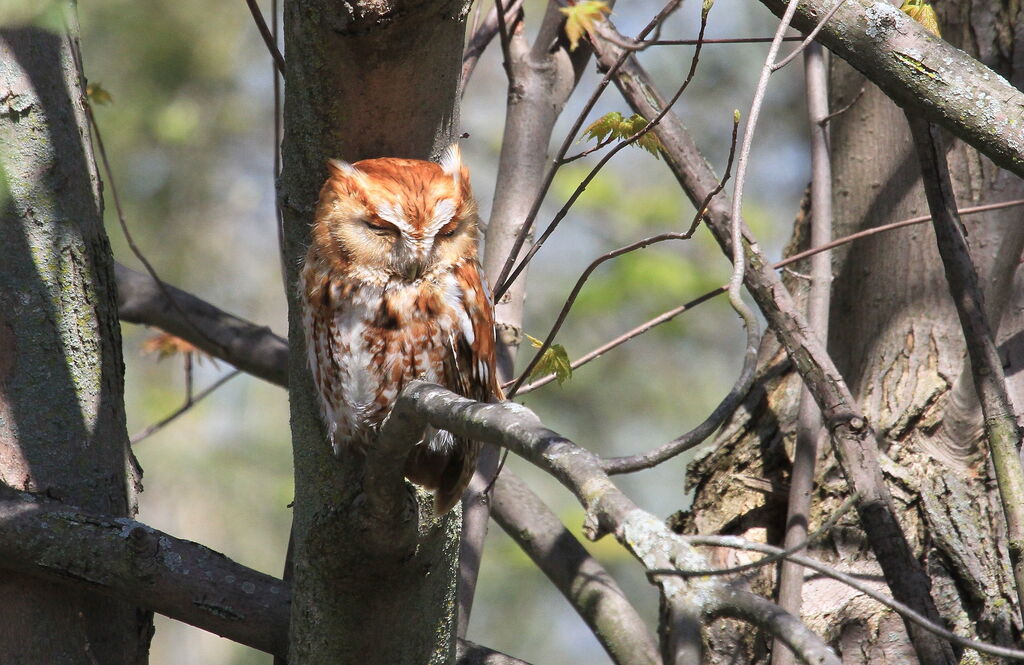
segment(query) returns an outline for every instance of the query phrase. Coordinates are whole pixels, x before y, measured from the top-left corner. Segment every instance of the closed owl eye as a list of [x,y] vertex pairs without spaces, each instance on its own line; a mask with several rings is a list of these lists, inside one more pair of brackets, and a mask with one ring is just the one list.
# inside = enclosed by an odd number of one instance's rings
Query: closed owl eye
[[379,236],[395,236],[398,234],[398,230],[393,224],[377,218],[369,218],[362,220],[365,226]]
[[447,224],[439,229],[438,234],[441,237],[450,237],[454,234],[457,229],[459,225],[459,220],[453,220]]

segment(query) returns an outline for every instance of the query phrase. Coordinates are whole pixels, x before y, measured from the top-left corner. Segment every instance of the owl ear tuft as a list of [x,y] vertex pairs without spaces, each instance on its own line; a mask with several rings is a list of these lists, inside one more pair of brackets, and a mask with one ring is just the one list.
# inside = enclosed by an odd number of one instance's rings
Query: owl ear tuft
[[365,182],[366,178],[366,174],[355,166],[342,160],[334,159],[328,159],[326,163],[329,173],[329,181],[333,181],[336,187],[341,187],[347,191],[354,191],[361,187]]
[[328,168],[332,175],[347,177],[362,177],[364,174],[351,164],[342,160],[336,159],[328,159],[326,163]]
[[468,171],[462,163],[462,159],[461,150],[458,143],[453,143],[443,152],[439,160],[439,164],[443,172],[453,178],[457,187],[468,187]]
[[452,143],[442,154],[439,161],[442,171],[452,177],[458,183],[460,179],[462,168],[461,150],[457,143]]

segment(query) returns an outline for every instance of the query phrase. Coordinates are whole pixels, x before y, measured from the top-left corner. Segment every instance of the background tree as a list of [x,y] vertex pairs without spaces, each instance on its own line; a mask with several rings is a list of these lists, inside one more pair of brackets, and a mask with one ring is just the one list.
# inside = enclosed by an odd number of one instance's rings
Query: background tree
[[[295,280],[288,274],[303,243],[305,225],[322,173],[322,158],[335,155],[351,159],[378,154],[433,155],[456,133],[456,76],[467,7],[432,3],[417,5],[356,6],[351,13],[338,13],[333,5],[314,9],[286,5],[287,103],[284,166],[279,194],[284,217],[283,248],[286,284]],[[293,349],[290,387],[296,466],[296,612],[292,612],[291,657],[297,661],[342,657],[345,652],[364,663],[369,654],[386,662],[446,661],[453,652],[456,633],[454,582],[457,521],[453,519],[415,531],[408,522],[390,523],[365,513],[365,504],[356,499],[360,473],[358,460],[337,465],[318,444],[316,419],[302,393],[309,388],[299,349]],[[525,255],[509,241],[528,237],[520,225],[538,220],[538,230],[548,213],[538,196],[551,186],[556,199],[576,201],[578,181],[590,168],[561,163],[590,105],[559,150],[560,176],[550,179],[543,156],[553,132],[558,144],[562,133],[553,131],[562,105],[569,101],[569,111],[580,111],[569,95],[584,73],[591,43],[601,67],[639,113],[660,123],[655,130],[665,162],[697,209],[706,209],[705,219],[716,239],[733,258],[737,227],[730,228],[730,219],[739,219],[724,195],[709,199],[719,179],[708,168],[674,113],[663,113],[655,87],[677,87],[681,72],[677,61],[659,60],[652,49],[636,58],[622,50],[630,40],[621,33],[637,34],[647,19],[638,13],[616,18],[621,34],[601,22],[601,14],[592,4],[577,8],[571,20],[581,22],[583,39],[578,46],[566,39],[565,13],[553,4],[546,9],[527,7],[526,16],[544,16],[536,30],[524,28],[517,6],[510,6],[502,22],[496,14],[475,21],[465,69],[488,36],[498,37],[509,80],[508,120],[496,178],[498,183],[488,231],[490,277],[504,297],[499,308],[502,338],[512,350],[522,337],[521,288],[507,290],[509,270],[501,256],[511,251]],[[120,522],[96,513],[97,507],[81,506],[94,514],[70,514],[38,496],[30,509],[14,511],[18,504],[7,503],[0,537],[6,557],[17,568],[37,574],[80,569],[83,561],[89,561],[91,586],[266,651],[283,654],[286,649],[283,617],[288,611],[288,587],[273,579],[211,555],[208,551],[136,523]],[[1016,602],[1014,595],[973,604],[958,597],[983,567],[931,543],[956,540],[937,538],[930,530],[937,521],[906,524],[910,511],[899,510],[911,546],[901,552],[886,545],[902,541],[895,519],[887,523],[889,487],[901,501],[912,501],[904,486],[907,474],[883,457],[882,467],[901,482],[875,483],[881,474],[863,473],[876,465],[872,425],[889,441],[892,429],[870,401],[862,410],[846,393],[830,359],[801,326],[799,311],[775,279],[755,245],[746,247],[747,270],[734,273],[734,282],[745,273],[748,288],[806,380],[810,396],[825,408],[825,423],[843,457],[827,463],[814,510],[831,514],[851,490],[837,479],[839,469],[854,488],[861,523],[868,525],[867,538],[895,595],[928,616],[952,618],[965,606],[969,617],[960,632],[1011,645],[1021,629],[1004,605]],[[653,637],[636,610],[638,591],[622,591],[598,560],[591,557],[531,488],[544,483],[535,476],[528,485],[506,470],[495,485],[494,516],[565,595],[615,662],[694,661],[701,646],[697,625],[723,615],[741,619],[781,638],[805,656],[831,661],[816,638],[765,601],[743,591],[742,584],[721,584],[713,578],[686,582],[661,574],[657,579],[662,601],[660,657]],[[967,60],[960,60],[940,42],[929,41],[907,17],[876,4],[840,8],[821,35],[821,41],[877,78],[890,95],[918,105],[934,120],[943,122],[996,157],[999,163],[1017,170],[1021,161],[1013,146],[1017,130],[1002,120],[1017,94]],[[610,531],[645,568],[705,568],[709,562],[697,554],[686,539],[677,538],[608,483],[601,468],[619,471],[633,462],[600,459],[533,426],[528,414],[512,409],[483,410],[458,406],[449,397],[418,386],[403,403],[403,419],[382,438],[382,447],[409,445],[425,420],[505,445],[556,477],[574,492],[585,510],[584,534],[594,537]],[[730,483],[717,484],[715,472],[726,467],[703,462],[699,470],[707,484],[698,488],[699,507],[689,525],[708,519],[703,525],[778,541],[785,522],[784,509],[767,501],[761,474],[781,488],[785,482],[786,457],[760,439],[742,436],[751,431],[789,432],[795,419],[798,381],[781,360],[770,334],[762,344],[761,382],[748,395],[747,408],[738,410],[722,439],[726,444],[707,459],[719,462],[737,450],[747,449],[751,462],[740,452],[728,464]],[[180,292],[159,285],[152,277],[118,268],[120,315],[125,320],[154,324],[187,339],[201,349],[278,384],[288,380],[282,366],[288,353],[282,340]],[[647,394],[657,393],[636,354],[626,362],[598,364],[610,379],[573,382],[554,403],[559,407],[546,414],[561,430],[578,432],[577,440],[596,441],[606,436],[607,421],[630,433],[621,450],[602,453],[631,452],[654,446],[637,444],[629,427],[646,434],[679,429],[678,415],[670,400],[657,420],[652,420]],[[650,157],[631,163],[640,176],[587,177],[589,190],[579,203],[614,222],[589,237],[577,235],[560,227],[544,254],[554,249],[566,266],[575,258],[584,266],[592,259],[578,247],[607,247],[612,236],[624,236],[619,245],[649,235],[634,248],[680,236],[679,220],[693,217],[676,200],[660,212],[650,189],[643,195],[630,197],[632,186],[652,176]],[[654,305],[662,298],[668,306],[700,280],[713,285],[721,282],[703,269],[692,270],[673,253],[651,249],[641,253],[627,253],[612,264],[611,276],[600,283],[602,298],[585,300],[595,285],[586,288],[568,320],[573,322],[557,341],[601,341],[595,321],[607,322],[610,307],[623,314],[636,309],[637,293],[646,293]],[[203,40],[184,41],[171,31],[164,31],[163,38],[145,46],[161,53],[163,64],[153,69],[165,76],[151,92],[152,114],[142,122],[151,126],[160,147],[179,140],[185,152],[199,139],[197,117],[238,126],[215,105],[204,103],[202,84],[189,80],[190,62],[203,47]],[[471,494],[466,504],[467,523],[463,542],[460,635],[465,635],[471,591],[490,504]],[[129,181],[149,188],[152,199],[169,198],[163,210],[182,225],[195,224],[196,214],[174,196],[157,158],[141,160]],[[952,385],[950,402],[963,410],[957,425],[976,426],[978,408],[971,405],[971,374],[962,372],[951,380],[948,373],[958,371],[954,349],[936,372]],[[223,170],[215,185],[206,184],[208,200],[247,198],[242,172],[228,149],[211,161]],[[851,512],[829,535],[845,563],[871,560]],[[927,662],[949,662],[954,653],[947,642],[912,628],[914,647],[900,646],[899,659],[910,659],[915,652]],[[217,225],[219,238],[200,250],[235,270],[246,270],[244,259],[226,226]],[[761,658],[764,646],[747,641],[738,653],[728,630],[710,632],[711,656]],[[857,631],[860,619],[875,627],[875,616],[857,615],[826,636],[845,646],[844,655],[863,645]],[[566,425],[558,420],[575,407],[584,413],[611,395],[608,421],[588,415],[590,427]],[[171,415],[186,413],[205,392],[192,394],[195,348],[172,342],[186,359],[186,404]],[[601,388],[603,384],[630,386],[634,376],[647,391],[633,391],[634,410],[649,412],[638,418],[622,418],[623,394]],[[664,365],[669,354],[677,355],[678,336],[647,337],[648,348],[665,348],[653,356],[651,366]],[[39,526],[56,521],[83,525],[57,547]],[[936,580],[954,579],[934,600],[924,593],[917,560],[923,556],[934,587]],[[809,2],[797,11],[795,24],[807,31],[825,14],[824,8]],[[363,488],[370,502],[382,497],[405,497],[400,484],[375,486],[371,479]],[[670,233],[652,236],[650,230],[621,222],[646,215],[662,219]],[[970,524],[982,525],[987,514],[996,527],[988,534],[979,526],[980,540],[993,541],[1002,511],[997,502]],[[971,93],[992,120],[988,125],[957,107]],[[735,503],[737,472],[759,491],[738,508]],[[635,124],[604,145],[607,158],[620,151],[640,125]],[[993,265],[1015,265],[1020,246],[1003,242],[1002,257]],[[994,267],[989,274],[1004,276],[988,299],[991,310],[1012,271]],[[708,114],[718,119],[720,161],[729,147],[721,111]],[[398,637],[393,626],[396,613],[408,611],[423,621],[397,622],[407,633]],[[685,255],[707,263],[716,253],[707,243]],[[670,63],[651,80],[637,61]],[[590,116],[594,118],[607,110],[622,110],[625,102],[602,102]],[[225,44],[224,33],[213,33],[220,13],[211,19],[209,44]],[[462,657],[470,660],[484,653],[467,642],[460,642]],[[950,337],[959,329],[947,306],[942,323]],[[743,182],[748,162],[745,147],[740,150],[737,179]],[[709,337],[721,338],[719,328],[733,325],[731,315],[721,323],[709,324]],[[710,393],[694,415],[699,420],[718,398]],[[712,68],[734,56],[713,60],[706,49],[700,62]],[[928,87],[948,86],[960,100],[945,98]],[[857,374],[846,356],[835,361],[844,372]],[[678,478],[678,466],[661,468],[659,477]],[[525,327],[545,330],[552,313]],[[151,561],[184,562],[186,566],[141,566]],[[260,233],[247,233],[234,238],[271,237],[269,226]],[[733,395],[747,395],[748,381],[740,380]],[[653,483],[625,481],[623,485],[634,491]],[[767,592],[771,579],[755,580],[754,588]],[[722,374],[733,375],[740,354],[733,352],[732,364]],[[961,433],[939,435],[960,444],[966,439]],[[938,428],[928,420],[928,437],[947,425],[946,417]],[[674,443],[675,448],[700,439],[692,434]],[[186,6],[174,18],[184,27],[188,15]],[[933,280],[937,299],[945,284],[937,275]],[[161,427],[152,427],[136,436],[160,435]],[[278,492],[282,506],[291,494],[286,487]],[[989,566],[995,572],[1007,559],[992,559]],[[765,404],[762,397],[765,384],[768,394],[779,401]],[[423,564],[429,564],[432,575],[423,584]],[[277,569],[279,559],[270,556],[265,568]],[[749,418],[769,418],[751,430]],[[664,373],[675,386],[679,369]],[[543,253],[530,267],[544,270]],[[378,580],[388,581],[393,591],[382,592]],[[508,649],[516,651],[523,641],[520,634]],[[715,413],[728,414],[731,398]],[[588,399],[572,396],[582,385]],[[732,509],[734,519],[714,522]],[[648,29],[670,14],[671,4]],[[940,402],[927,399],[926,408],[940,408]],[[490,474],[484,474],[476,488],[483,489]],[[669,21],[656,35],[680,24]],[[481,97],[494,99],[493,84]],[[925,420],[902,425],[908,432]],[[681,529],[688,525],[685,518],[673,521]],[[237,279],[219,280],[230,289]],[[404,557],[415,544],[416,558]],[[864,607],[859,597],[847,606]],[[754,369],[750,354],[744,370]],[[635,572],[636,562],[621,562]],[[554,217],[557,225],[568,205]],[[880,539],[878,525],[889,529]],[[414,99],[417,114],[407,112]],[[858,381],[850,383],[864,397]],[[679,274],[690,280],[680,287]],[[668,504],[679,506],[678,494]],[[748,336],[756,330],[748,320]],[[949,62],[960,68],[949,73]],[[597,81],[583,77],[588,87]],[[755,136],[749,124],[745,136]],[[647,611],[648,626],[655,620]],[[734,295],[732,305],[742,309]],[[728,273],[723,262],[722,281]],[[165,95],[167,104],[155,102]]]

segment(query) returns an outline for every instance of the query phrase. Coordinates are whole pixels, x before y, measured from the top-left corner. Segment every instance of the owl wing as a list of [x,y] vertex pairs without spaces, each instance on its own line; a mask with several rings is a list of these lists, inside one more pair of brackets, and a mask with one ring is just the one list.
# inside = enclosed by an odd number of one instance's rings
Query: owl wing
[[[442,364],[442,382],[445,387],[465,397],[482,402],[496,401],[503,398],[495,369],[496,349],[493,308],[477,262],[467,260],[458,265],[453,272],[462,296],[457,304],[456,319],[459,323],[453,328]],[[474,473],[480,445],[475,441],[453,438],[447,432],[441,432],[434,438],[447,438],[441,445],[417,446],[407,464],[406,475],[414,482],[435,489],[435,514],[444,514],[460,500]]]

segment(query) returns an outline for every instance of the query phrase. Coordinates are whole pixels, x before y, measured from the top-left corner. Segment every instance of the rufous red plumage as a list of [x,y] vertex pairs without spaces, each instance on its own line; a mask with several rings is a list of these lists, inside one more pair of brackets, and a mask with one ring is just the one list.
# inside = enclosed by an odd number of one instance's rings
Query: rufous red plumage
[[[348,446],[364,452],[372,443],[402,388],[413,379],[429,380],[477,401],[492,401],[500,395],[495,369],[495,341],[492,304],[477,259],[478,217],[467,173],[457,146],[452,146],[439,163],[395,158],[370,159],[350,164],[333,160],[328,165],[330,174],[321,191],[312,229],[312,241],[301,272],[300,287],[308,356],[329,438],[336,451]],[[408,458],[404,472],[408,479],[435,492],[435,512],[442,514],[459,501],[473,473],[479,447],[476,442],[460,440],[443,431],[429,432]]]

